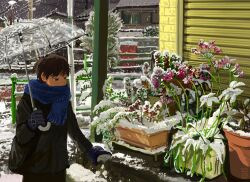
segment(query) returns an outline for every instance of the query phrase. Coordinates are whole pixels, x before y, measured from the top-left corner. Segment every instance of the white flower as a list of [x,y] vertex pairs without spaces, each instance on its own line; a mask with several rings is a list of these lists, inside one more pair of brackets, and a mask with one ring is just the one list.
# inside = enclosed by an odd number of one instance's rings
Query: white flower
[[228,88],[222,92],[222,93],[219,97],[220,101],[223,97],[225,101],[230,100],[230,103],[234,103],[236,101],[236,97],[244,92],[242,91],[244,90],[242,90],[238,88],[232,88],[230,87]]
[[201,96],[200,100],[201,104],[200,107],[201,107],[206,103],[208,107],[211,107],[213,103],[213,102],[218,103],[219,101],[217,97],[214,97],[215,93],[208,93],[210,94]]
[[161,54],[165,57],[169,57],[169,52],[170,51],[166,50]]
[[236,88],[241,86],[245,86],[245,83],[242,82],[232,81],[229,86],[231,88]]
[[156,51],[154,54],[154,59],[155,59],[161,56],[161,52],[160,51]]

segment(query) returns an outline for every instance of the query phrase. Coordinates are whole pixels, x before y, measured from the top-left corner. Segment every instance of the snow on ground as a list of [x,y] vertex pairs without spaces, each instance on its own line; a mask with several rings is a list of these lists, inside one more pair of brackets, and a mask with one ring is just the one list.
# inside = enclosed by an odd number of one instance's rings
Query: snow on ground
[[[95,181],[102,182],[106,182],[107,180],[101,177],[100,178],[100,173],[99,171],[95,173],[94,173],[91,171],[78,164],[72,164],[68,170],[67,171],[67,182],[71,182],[75,181],[80,182],[91,182]],[[104,172],[104,176],[106,173],[107,172]]]

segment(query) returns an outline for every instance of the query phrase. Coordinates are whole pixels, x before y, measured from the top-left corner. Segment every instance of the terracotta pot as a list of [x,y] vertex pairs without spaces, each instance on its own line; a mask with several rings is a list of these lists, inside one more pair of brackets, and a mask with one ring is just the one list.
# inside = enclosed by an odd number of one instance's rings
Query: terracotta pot
[[250,137],[241,136],[231,131],[224,129],[225,134],[227,139],[228,139],[229,150],[230,166],[230,170],[232,175],[240,179],[250,179]]
[[160,147],[169,145],[169,139],[170,131],[162,131],[150,134],[148,134],[143,130],[132,128],[123,127],[118,125],[116,128],[118,139],[119,139],[127,143],[137,147],[149,150],[153,150]]

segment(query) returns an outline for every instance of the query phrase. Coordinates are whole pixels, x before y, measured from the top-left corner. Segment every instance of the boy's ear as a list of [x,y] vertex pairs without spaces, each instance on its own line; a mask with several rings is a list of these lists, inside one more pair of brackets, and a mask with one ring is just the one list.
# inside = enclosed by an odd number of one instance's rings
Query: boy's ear
[[47,79],[44,73],[45,72],[42,72],[41,77],[42,81],[45,82],[47,81]]

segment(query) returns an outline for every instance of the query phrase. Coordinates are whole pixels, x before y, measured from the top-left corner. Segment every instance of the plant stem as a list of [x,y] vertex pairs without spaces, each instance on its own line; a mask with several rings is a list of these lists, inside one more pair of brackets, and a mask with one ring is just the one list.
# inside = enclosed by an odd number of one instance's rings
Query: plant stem
[[182,85],[180,81],[176,79],[176,80],[182,89],[186,98],[186,105],[187,113],[189,113],[189,99],[185,91],[186,91],[186,90]]

